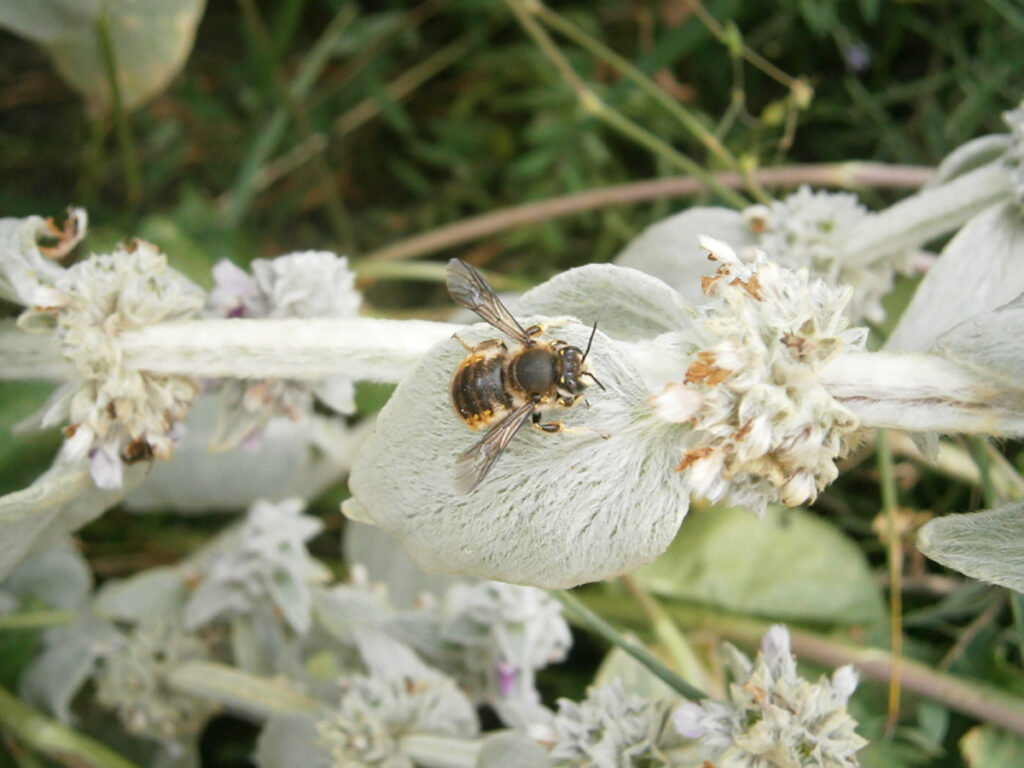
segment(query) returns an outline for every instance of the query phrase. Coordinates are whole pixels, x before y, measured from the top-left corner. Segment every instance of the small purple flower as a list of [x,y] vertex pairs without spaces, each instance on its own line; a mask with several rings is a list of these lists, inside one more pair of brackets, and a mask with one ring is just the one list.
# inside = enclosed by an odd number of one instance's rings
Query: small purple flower
[[221,259],[211,270],[214,281],[214,287],[209,296],[209,303],[223,316],[229,318],[239,318],[247,315],[247,301],[257,296],[259,290],[256,282],[248,273],[227,259]]
[[496,665],[496,670],[499,693],[503,696],[509,696],[514,693],[516,681],[519,675],[518,668],[505,660],[501,658]]
[[686,738],[694,739],[701,738],[708,730],[700,723],[704,717],[704,709],[698,704],[691,701],[683,701],[672,716],[673,724],[678,732]]
[[107,490],[121,488],[123,481],[123,464],[116,451],[111,451],[105,446],[94,446],[89,450],[90,468],[90,474],[95,484],[98,488]]
[[865,72],[869,69],[871,62],[870,51],[867,45],[863,41],[859,41],[854,43],[846,45],[842,47],[842,54],[847,70],[855,74],[860,74]]

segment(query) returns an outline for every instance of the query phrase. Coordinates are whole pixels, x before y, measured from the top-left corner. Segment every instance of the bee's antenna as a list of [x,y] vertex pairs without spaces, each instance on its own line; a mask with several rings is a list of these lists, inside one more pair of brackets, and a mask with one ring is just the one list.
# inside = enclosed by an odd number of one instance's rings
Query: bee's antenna
[[585,361],[590,350],[597,328],[597,324],[595,321],[592,331],[588,340],[588,343],[581,360],[581,363]]
[[591,378],[601,389],[606,391],[605,387],[591,372],[587,371],[582,374]]

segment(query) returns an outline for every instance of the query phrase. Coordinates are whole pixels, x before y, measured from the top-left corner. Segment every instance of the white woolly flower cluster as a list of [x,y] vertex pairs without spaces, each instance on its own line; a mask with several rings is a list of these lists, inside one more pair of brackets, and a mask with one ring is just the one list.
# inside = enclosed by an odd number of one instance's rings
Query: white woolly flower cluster
[[856,752],[868,743],[855,732],[856,723],[846,711],[846,704],[857,686],[857,676],[851,665],[835,670],[830,680],[822,676],[815,684],[798,677],[787,629],[777,624],[765,636],[755,663],[730,645],[728,663],[735,682],[730,685],[728,701],[683,702],[673,716],[673,724],[684,737],[697,740],[705,759],[719,766],[742,766],[746,768],[846,768],[857,765]]
[[543,590],[484,580],[474,584],[455,584],[449,590],[445,599],[446,619],[439,628],[442,638],[465,649],[464,660],[467,677],[481,681],[475,688],[480,688],[489,701],[509,699],[529,707],[540,703],[535,684],[535,671],[564,659],[572,643],[569,627],[562,615],[562,606]]
[[247,612],[269,601],[296,633],[303,634],[310,628],[312,599],[309,582],[313,569],[313,562],[304,544],[323,528],[320,519],[302,514],[305,504],[297,498],[275,503],[260,500],[253,504],[232,545],[213,553],[204,579],[193,593],[185,607],[184,616],[187,627],[198,627],[219,618]]
[[846,308],[846,315],[855,321],[864,318],[876,322],[883,320],[885,313],[880,300],[891,290],[896,270],[906,271],[909,265],[905,257],[898,260],[878,260],[862,263],[847,258],[846,245],[852,235],[871,215],[855,194],[813,190],[805,185],[783,200],[775,200],[769,205],[756,205],[746,209],[744,215],[753,234],[758,237],[758,247],[775,261],[793,269],[804,267],[831,286],[852,285],[855,289]]
[[1024,208],[1024,101],[1019,106],[1002,114],[1003,118],[1010,130],[1011,144],[1004,156],[1004,162],[1010,167],[1014,194],[1018,204]]
[[[227,260],[220,261],[212,270],[215,283],[207,305],[208,315],[229,318],[348,318],[357,316],[362,297],[355,288],[355,276],[349,267],[347,258],[323,250],[291,253],[274,259],[256,259],[251,264],[251,275]],[[311,382],[272,379],[228,381],[220,383],[223,415],[220,428],[211,440],[211,449],[225,450],[258,433],[271,418],[282,415],[296,421],[311,411],[313,395],[337,412],[346,414],[354,411],[354,387],[351,379],[344,376],[334,376]]]
[[158,618],[137,625],[130,634],[120,634],[114,641],[106,640],[98,651],[98,668],[93,678],[98,702],[116,712],[127,732],[169,743],[176,742],[199,733],[206,721],[218,708],[211,702],[178,692],[167,684],[166,675],[184,661],[208,659],[208,650],[200,639],[186,633],[176,619]]
[[469,702],[448,679],[440,677],[412,678],[388,678],[378,676],[356,676],[344,682],[341,702],[337,709],[321,717],[316,724],[320,743],[331,755],[331,768],[414,768],[415,763],[401,748],[400,738],[406,734],[429,734],[468,738],[476,735],[478,728],[476,714]]
[[668,701],[650,701],[626,691],[618,679],[609,685],[591,688],[586,699],[578,704],[567,699],[559,699],[559,708],[552,723],[556,738],[550,757],[597,768],[620,768],[643,765],[671,765],[664,753],[679,745],[680,741],[670,724],[671,706]]
[[711,300],[698,310],[710,342],[688,366],[683,382],[671,382],[663,393],[650,399],[657,414],[668,422],[691,423],[697,432],[697,447],[686,450],[677,470],[685,471],[693,492],[710,500],[745,506],[763,513],[768,502],[777,500],[791,507],[811,500],[838,475],[834,460],[847,454],[861,437],[857,418],[833,399],[819,381],[818,370],[842,351],[863,348],[866,329],[848,329],[843,310],[851,290],[829,288],[821,279],[811,279],[806,269],[794,271],[782,268],[759,253],[751,263],[741,262],[727,244],[702,236],[701,244],[720,265],[716,275],[704,279],[703,288]]
[[147,373],[123,366],[119,338],[121,333],[157,323],[188,319],[198,312],[205,298],[202,290],[166,264],[166,257],[152,244],[136,239],[120,245],[112,253],[95,255],[66,269],[52,281],[51,305],[29,308],[18,321],[27,331],[55,327],[54,337],[65,357],[74,365],[79,379],[59,389],[43,417],[43,425],[58,423],[65,416],[70,422],[62,457],[72,463],[88,456],[93,479],[99,488],[118,488],[122,485],[123,465],[154,458],[166,459],[172,456],[176,425],[186,416],[197,389],[188,377]]

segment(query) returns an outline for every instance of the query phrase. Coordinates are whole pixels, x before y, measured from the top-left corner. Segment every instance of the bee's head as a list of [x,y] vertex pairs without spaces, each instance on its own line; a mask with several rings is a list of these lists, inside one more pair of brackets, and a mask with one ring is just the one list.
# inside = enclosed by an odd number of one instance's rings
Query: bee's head
[[557,351],[558,359],[558,388],[561,393],[575,396],[583,392],[587,385],[583,378],[588,377],[602,389],[605,388],[588,369],[586,362],[596,330],[596,323],[589,338],[586,349],[581,351],[578,347],[566,345],[558,347]]

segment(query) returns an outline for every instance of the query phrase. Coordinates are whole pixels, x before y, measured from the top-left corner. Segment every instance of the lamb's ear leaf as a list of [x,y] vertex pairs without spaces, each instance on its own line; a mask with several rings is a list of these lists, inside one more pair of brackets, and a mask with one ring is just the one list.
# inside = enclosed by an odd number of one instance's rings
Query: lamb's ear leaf
[[943,333],[968,320],[1012,301],[1024,292],[1024,269],[1020,268],[1021,256],[1024,251],[1024,218],[1015,202],[989,207],[969,220],[945,247],[941,256],[922,280],[908,306],[886,343],[886,349],[892,351],[927,351]]
[[65,465],[59,461],[28,487],[0,497],[0,579],[4,576],[30,551],[42,549],[96,518],[123,498],[125,494],[144,480],[147,466],[143,462],[127,468],[122,488],[110,490],[97,489],[88,470]]
[[[463,495],[455,487],[455,459],[484,435],[470,429],[454,412],[450,391],[451,377],[468,352],[455,338],[435,346],[397,389],[378,417],[375,431],[363,446],[349,480],[361,517],[394,533],[419,566],[429,572],[455,573],[550,588],[566,587],[619,575],[654,559],[670,543],[688,507],[688,494],[681,474],[675,472],[690,427],[658,421],[646,400],[651,393],[638,371],[630,346],[605,335],[599,326],[587,362],[604,387],[590,386],[582,403],[545,414],[545,420],[561,420],[569,429],[555,435],[524,426],[476,489]],[[551,336],[584,349],[592,328],[573,322],[547,327]],[[458,332],[461,340],[471,346],[501,334],[481,323]],[[550,318],[520,317],[527,326]]]
[[[574,316],[585,324],[597,324],[604,333],[621,340],[651,339],[663,333],[680,331],[690,327],[694,313],[680,294],[662,280],[635,269],[609,264],[593,264],[566,271],[525,293],[514,305],[521,314],[564,314]],[[703,260],[704,275],[711,271],[705,256]],[[698,288],[701,281],[696,277]]]
[[917,536],[917,547],[928,557],[948,567],[974,578],[1024,592],[1024,546],[1021,542],[1020,532],[1024,529],[1024,502],[1017,501],[995,509],[972,513],[951,514],[931,520],[922,527]]
[[94,106],[109,108],[111,95],[96,25],[103,16],[109,29],[110,42],[115,56],[121,101],[125,108],[133,109],[162,91],[182,67],[193,46],[196,28],[204,10],[206,0],[178,0],[172,3],[148,2],[140,3],[133,0],[37,0],[27,3],[16,0],[0,0],[0,25],[37,43],[46,50],[63,79]]

